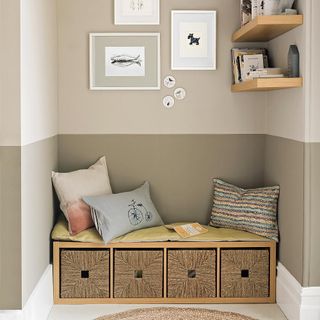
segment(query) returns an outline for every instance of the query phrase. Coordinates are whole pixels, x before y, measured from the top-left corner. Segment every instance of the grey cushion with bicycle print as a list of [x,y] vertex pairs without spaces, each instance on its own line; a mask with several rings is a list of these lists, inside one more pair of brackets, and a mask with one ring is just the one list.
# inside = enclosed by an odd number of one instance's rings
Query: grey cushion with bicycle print
[[163,222],[152,201],[150,196],[149,183],[145,182],[142,186],[130,192],[126,192],[117,194],[108,194],[97,196],[84,197],[83,200],[91,207],[91,214],[97,230],[106,243],[115,238],[133,231],[140,229],[163,225]]

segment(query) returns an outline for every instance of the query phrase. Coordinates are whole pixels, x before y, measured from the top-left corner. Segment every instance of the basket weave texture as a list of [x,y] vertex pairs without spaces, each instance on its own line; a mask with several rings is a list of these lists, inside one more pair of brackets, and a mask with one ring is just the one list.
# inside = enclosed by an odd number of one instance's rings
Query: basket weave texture
[[169,298],[189,298],[212,297],[216,296],[216,250],[168,250],[168,280],[167,291]]
[[269,249],[240,250],[242,249],[232,250],[221,250],[221,297],[269,297]]
[[115,250],[114,259],[114,298],[159,298],[163,297],[163,250]]
[[61,250],[60,263],[61,274],[60,295],[61,298],[109,298],[109,250]]

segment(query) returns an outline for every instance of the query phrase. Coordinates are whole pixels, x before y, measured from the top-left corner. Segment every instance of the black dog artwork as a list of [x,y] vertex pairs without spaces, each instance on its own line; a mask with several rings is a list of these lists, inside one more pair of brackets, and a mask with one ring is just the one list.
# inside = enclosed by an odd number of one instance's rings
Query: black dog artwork
[[188,35],[188,39],[190,40],[189,46],[190,44],[191,46],[195,44],[195,45],[199,45],[200,37],[198,38],[194,37],[194,35],[195,34],[191,33]]

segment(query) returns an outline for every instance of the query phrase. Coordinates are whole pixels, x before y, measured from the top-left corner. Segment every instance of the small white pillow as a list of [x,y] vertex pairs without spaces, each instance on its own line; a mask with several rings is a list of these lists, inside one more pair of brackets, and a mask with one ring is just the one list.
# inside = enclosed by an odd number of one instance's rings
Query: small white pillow
[[60,201],[60,207],[68,221],[69,227],[69,232],[74,235],[93,226],[94,224],[92,220],[89,206],[82,201],[82,197],[87,196],[95,196],[105,194],[111,194],[112,192],[109,179],[107,166],[105,157],[102,157],[93,165],[87,169],[84,169],[67,173],[62,173],[52,172],[52,180],[58,197]]

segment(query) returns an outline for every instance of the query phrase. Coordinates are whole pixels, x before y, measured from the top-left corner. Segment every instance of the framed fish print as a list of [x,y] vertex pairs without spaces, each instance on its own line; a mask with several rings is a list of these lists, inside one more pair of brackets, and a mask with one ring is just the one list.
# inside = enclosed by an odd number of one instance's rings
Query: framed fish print
[[114,0],[114,19],[116,25],[156,25],[160,24],[160,0]]
[[216,70],[216,11],[193,11],[172,11],[172,18],[171,53],[171,66],[172,70]]
[[160,90],[160,33],[91,33],[89,37],[90,39],[90,90]]

